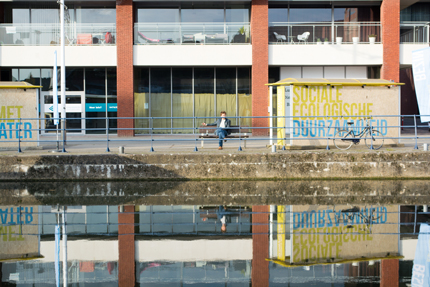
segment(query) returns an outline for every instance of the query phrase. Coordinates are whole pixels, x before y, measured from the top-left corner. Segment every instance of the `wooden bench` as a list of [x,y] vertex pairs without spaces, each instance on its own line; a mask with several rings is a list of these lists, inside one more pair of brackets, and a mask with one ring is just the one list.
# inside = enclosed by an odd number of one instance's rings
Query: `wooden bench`
[[[240,129],[243,133],[240,133],[238,125],[232,125],[229,130],[231,133],[224,138],[227,139],[243,139],[244,144],[244,148],[246,148],[246,141],[249,137],[250,136],[246,133],[249,131],[248,126],[241,126]],[[203,139],[218,139],[219,137],[214,134],[215,130],[216,130],[216,126],[205,126],[201,125],[200,127],[199,125],[199,138],[203,140],[201,140],[201,146],[203,149],[204,145],[204,141]]]

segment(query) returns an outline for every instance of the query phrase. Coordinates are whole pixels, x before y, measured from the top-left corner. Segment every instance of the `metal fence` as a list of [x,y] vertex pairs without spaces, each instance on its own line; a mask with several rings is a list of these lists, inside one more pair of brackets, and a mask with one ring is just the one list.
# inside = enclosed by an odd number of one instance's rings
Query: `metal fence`
[[320,44],[324,43],[328,44],[341,43],[382,43],[381,22],[367,22],[333,23],[299,23],[277,22],[271,22],[269,25],[269,43],[285,43],[289,44],[306,43],[315,43]]
[[226,22],[224,23],[136,23],[134,26],[134,45],[149,44],[153,44],[157,45],[162,44],[200,44],[198,45],[217,44],[225,45],[234,44],[251,44],[250,22]]
[[[44,24],[15,24],[0,24],[0,45],[27,46],[37,46],[60,45],[60,23]],[[115,45],[116,31],[116,24],[108,23],[86,24],[74,23],[65,25],[65,44],[69,46],[72,45]]]
[[[14,147],[21,153],[23,143],[48,144],[57,144],[57,149],[61,145],[62,151],[66,153],[66,135],[72,135],[78,133],[89,137],[91,133],[99,133],[98,138],[79,139],[72,136],[67,136],[67,142],[80,143],[91,142],[106,148],[106,152],[110,152],[110,145],[114,143],[123,144],[129,142],[144,144],[150,144],[150,152],[154,151],[156,145],[162,142],[189,143],[194,143],[194,151],[198,151],[198,145],[202,146],[204,142],[215,143],[219,141],[218,137],[212,136],[217,127],[198,125],[198,123],[210,119],[216,119],[219,117],[100,117],[96,118],[65,118],[65,127],[60,125],[55,129],[45,123],[56,118],[6,118],[0,119],[0,149],[8,145],[9,149]],[[258,142],[263,145],[288,145],[293,141],[297,143],[312,140],[322,148],[329,150],[332,145],[332,140],[341,139],[334,134],[340,129],[352,129],[357,134],[367,127],[373,130],[380,130],[380,134],[373,135],[375,139],[382,138],[399,142],[406,139],[414,141],[414,148],[418,150],[418,140],[425,140],[430,139],[430,135],[423,135],[418,133],[418,129],[429,129],[429,124],[419,122],[419,115],[373,115],[371,116],[316,116],[308,117],[302,116],[228,117],[232,122],[239,125],[228,128],[235,132],[228,139],[241,151],[246,142]],[[161,127],[154,126],[154,121],[165,120],[172,122],[186,119],[193,120],[193,127],[176,127],[171,126]],[[103,126],[92,128],[87,128],[80,126],[68,127],[69,120],[76,121],[97,120],[103,122]],[[118,127],[116,123],[132,125],[138,121],[146,121],[146,125],[123,128]],[[57,138],[45,136],[50,132],[56,132]],[[177,130],[183,131],[185,134],[167,134]],[[244,125],[243,122],[254,122],[254,126]],[[398,124],[388,124],[394,118]],[[369,119],[369,127],[364,124],[365,119]],[[301,121],[303,126],[294,125]],[[119,137],[112,137],[116,132]],[[394,131],[392,133],[388,136],[388,131]],[[276,143],[283,140],[281,144]],[[112,126],[112,122],[116,124]]]

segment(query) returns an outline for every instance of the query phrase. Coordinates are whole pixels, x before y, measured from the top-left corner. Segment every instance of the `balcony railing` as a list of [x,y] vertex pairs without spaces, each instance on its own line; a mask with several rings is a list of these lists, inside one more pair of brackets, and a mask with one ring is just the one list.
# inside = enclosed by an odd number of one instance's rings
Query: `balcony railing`
[[400,43],[429,43],[429,28],[430,22],[404,22],[400,24]]
[[233,44],[250,44],[250,27],[249,23],[136,23],[134,27],[134,45],[151,44],[201,44],[205,45],[210,44],[220,44],[224,45]]
[[[51,24],[0,24],[0,45],[18,45],[35,46],[60,45],[60,25],[56,23]],[[66,45],[115,45],[116,33],[116,24],[67,24],[65,27],[65,41]]]
[[269,25],[269,43],[273,44],[277,43],[290,44],[305,43],[320,44],[324,43],[329,44],[340,43],[380,43],[382,39],[381,34],[381,26],[380,22],[371,22],[327,23],[298,23],[276,22],[271,22]]

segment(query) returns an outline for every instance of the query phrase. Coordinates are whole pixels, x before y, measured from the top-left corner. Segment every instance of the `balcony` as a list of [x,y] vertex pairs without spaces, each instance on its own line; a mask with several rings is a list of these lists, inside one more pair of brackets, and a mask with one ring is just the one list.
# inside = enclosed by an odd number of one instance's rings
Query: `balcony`
[[[0,24],[0,45],[26,46],[55,46],[60,44],[60,25],[56,23],[54,24]],[[115,45],[116,33],[116,24],[67,24],[65,27],[65,42],[67,46],[82,45],[92,46],[93,45]]]
[[[40,67],[52,65],[54,52],[59,49],[60,37],[60,26],[57,24],[47,24],[43,25],[39,24],[0,24],[0,66],[23,67]],[[116,24],[74,24],[65,26],[66,60],[66,66],[77,67],[99,66],[103,67],[116,66],[117,53],[116,46]]]
[[324,44],[328,45],[333,44],[358,44],[381,43],[381,26],[380,22],[359,22],[337,23],[299,23],[273,22],[269,26],[269,44],[296,44],[300,43],[309,44]]
[[252,47],[250,44],[250,23],[136,23],[134,30],[134,65],[151,66],[247,66],[252,65]]
[[400,64],[408,66],[412,65],[412,51],[417,50],[424,48],[429,47],[429,30],[430,22],[402,22],[400,25]]
[[250,27],[249,23],[136,23],[134,29],[134,45],[140,45],[144,44],[161,45],[167,44],[170,45],[176,44],[183,45],[220,45],[243,44],[250,44]]
[[400,24],[400,43],[403,44],[409,43],[412,44],[418,44],[429,43],[429,28],[430,22],[422,23],[424,22],[404,22]]

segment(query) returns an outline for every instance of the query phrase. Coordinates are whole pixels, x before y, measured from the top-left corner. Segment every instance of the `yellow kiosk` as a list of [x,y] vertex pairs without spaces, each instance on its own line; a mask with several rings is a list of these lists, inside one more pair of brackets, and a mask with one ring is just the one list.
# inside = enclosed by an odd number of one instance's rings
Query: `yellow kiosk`
[[[283,146],[303,146],[326,147],[328,139],[333,138],[337,130],[348,128],[348,122],[358,131],[364,127],[366,118],[370,119],[369,124],[386,138],[399,136],[400,117],[395,117],[400,115],[400,87],[401,83],[396,83],[384,80],[376,79],[303,79],[287,78],[269,85],[270,107],[277,106],[277,127],[276,131],[277,144]],[[394,145],[399,142],[395,139],[385,139],[384,145]],[[276,88],[277,102],[273,103],[273,94]],[[272,127],[271,134],[272,139],[274,132]]]

